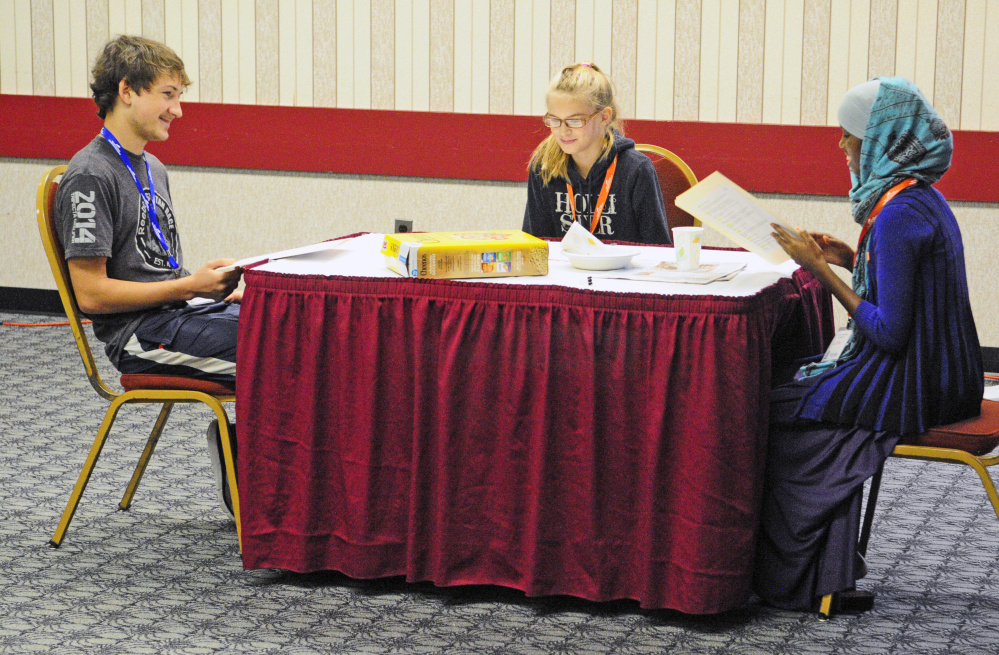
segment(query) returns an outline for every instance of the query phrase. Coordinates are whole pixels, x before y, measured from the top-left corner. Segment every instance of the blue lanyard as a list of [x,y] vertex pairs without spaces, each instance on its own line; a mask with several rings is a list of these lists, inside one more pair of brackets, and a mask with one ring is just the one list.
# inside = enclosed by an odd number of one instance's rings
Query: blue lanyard
[[155,208],[155,191],[153,178],[148,161],[144,158],[150,195],[147,197],[140,181],[129,159],[117,139],[107,128],[103,127],[100,134],[115,150],[130,173],[138,189],[143,202],[146,206],[147,210],[154,233],[168,258],[168,262],[171,268],[175,270],[180,268],[174,257],[170,254],[169,247],[158,223]]

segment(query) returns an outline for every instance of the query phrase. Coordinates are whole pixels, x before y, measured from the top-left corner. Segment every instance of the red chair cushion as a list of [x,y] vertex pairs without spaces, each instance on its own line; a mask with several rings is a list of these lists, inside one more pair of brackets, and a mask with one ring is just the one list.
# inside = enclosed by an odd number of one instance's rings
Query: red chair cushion
[[199,391],[215,396],[226,396],[235,394],[234,387],[226,384],[199,379],[172,375],[138,374],[123,374],[120,379],[120,383],[126,391],[141,390],[180,390]]
[[665,204],[665,210],[669,227],[688,226],[694,226],[694,217],[675,205],[675,197],[690,188],[691,184],[687,179],[683,171],[668,159],[663,158],[652,161],[656,170]]
[[903,437],[899,443],[907,445],[956,449],[963,450],[977,456],[985,455],[999,446],[999,402],[983,400],[980,416],[971,418],[948,425],[935,427],[921,434]]

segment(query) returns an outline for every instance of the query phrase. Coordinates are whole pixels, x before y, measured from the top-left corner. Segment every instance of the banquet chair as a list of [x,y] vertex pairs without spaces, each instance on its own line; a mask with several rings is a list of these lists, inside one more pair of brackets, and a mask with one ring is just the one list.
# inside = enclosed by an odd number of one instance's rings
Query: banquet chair
[[235,401],[234,389],[228,385],[175,375],[123,374],[119,380],[124,391],[119,393],[109,388],[100,377],[87,336],[82,327],[81,314],[76,300],[63,249],[55,231],[53,212],[56,191],[66,165],[50,168],[41,178],[36,197],[37,217],[42,240],[52,272],[90,384],[99,395],[111,403],[105,415],[50,544],[54,549],[60,546],[92,474],[119,410],[125,404],[160,404],[161,409],[119,506],[123,510],[129,509],[140,481],[174,405],[178,403],[203,403],[213,410],[217,418],[237,531],[237,538],[241,541],[239,499],[232,454],[229,425],[226,411],[222,403]]
[[653,162],[658,178],[665,205],[665,210],[669,228],[701,225],[695,218],[675,205],[675,197],[697,184],[697,178],[689,166],[677,155],[661,147],[648,144],[636,144],[635,149],[646,154]]
[[[999,494],[987,469],[999,462],[999,402],[982,400],[981,415],[951,424],[932,428],[924,433],[902,437],[890,457],[947,463],[960,463],[970,466],[978,475],[995,513],[999,518]],[[858,552],[865,557],[870,536],[884,465],[872,477],[858,545]],[[828,618],[834,609],[834,593],[823,597],[819,612],[822,618]]]

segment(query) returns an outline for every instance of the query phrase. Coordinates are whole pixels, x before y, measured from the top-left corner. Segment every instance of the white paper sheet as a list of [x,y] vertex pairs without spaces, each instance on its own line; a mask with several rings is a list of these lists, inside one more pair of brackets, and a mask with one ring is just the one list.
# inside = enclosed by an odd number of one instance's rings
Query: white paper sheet
[[605,276],[625,279],[654,282],[697,284],[706,284],[718,281],[730,280],[746,267],[745,263],[732,262],[726,263],[702,263],[697,270],[689,271],[679,271],[674,262],[662,262],[654,266],[636,269],[628,269],[608,274]]
[[795,230],[761,202],[719,172],[715,172],[687,191],[675,197],[676,206],[688,212],[707,226],[717,231],[738,245],[758,255],[774,265],[786,261],[790,258],[771,235],[774,231],[771,224],[778,224],[794,235]]
[[242,259],[229,266],[223,267],[217,270],[221,272],[225,272],[233,270],[236,268],[245,268],[271,261],[282,259],[286,259],[323,251],[340,249],[352,239],[348,237],[343,239],[336,239],[259,256]]

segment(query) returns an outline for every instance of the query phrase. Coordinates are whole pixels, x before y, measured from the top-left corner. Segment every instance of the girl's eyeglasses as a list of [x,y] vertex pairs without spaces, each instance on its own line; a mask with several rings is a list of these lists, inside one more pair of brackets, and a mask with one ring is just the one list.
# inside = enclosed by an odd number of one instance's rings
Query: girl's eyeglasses
[[551,115],[545,115],[542,119],[544,125],[552,129],[560,127],[563,123],[568,127],[574,129],[580,128],[586,125],[586,123],[599,113],[601,113],[598,111],[584,118],[578,117],[573,117],[565,119],[560,119]]

